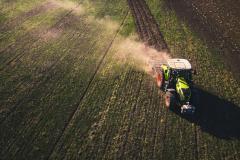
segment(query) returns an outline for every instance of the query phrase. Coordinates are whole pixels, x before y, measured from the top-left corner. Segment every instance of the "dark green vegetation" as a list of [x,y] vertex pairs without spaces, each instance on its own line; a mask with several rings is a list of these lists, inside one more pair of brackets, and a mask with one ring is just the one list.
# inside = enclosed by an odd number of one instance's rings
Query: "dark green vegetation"
[[118,41],[134,33],[134,22],[132,18],[126,1],[110,0],[39,1],[29,0],[20,0],[16,1],[0,1],[0,8],[0,63],[0,159],[75,159],[108,159],[119,158],[134,159],[240,159],[239,150],[240,146],[239,135],[239,107],[240,87],[239,83],[221,62],[221,58],[215,55],[188,27],[184,22],[179,20],[174,12],[167,9],[163,1],[147,0],[150,8],[156,19],[173,55],[191,59],[198,71],[195,81],[208,102],[202,102],[202,112],[198,119],[190,120],[182,117],[165,109],[162,103],[162,98],[151,77],[144,72],[127,63],[117,61],[115,57]]

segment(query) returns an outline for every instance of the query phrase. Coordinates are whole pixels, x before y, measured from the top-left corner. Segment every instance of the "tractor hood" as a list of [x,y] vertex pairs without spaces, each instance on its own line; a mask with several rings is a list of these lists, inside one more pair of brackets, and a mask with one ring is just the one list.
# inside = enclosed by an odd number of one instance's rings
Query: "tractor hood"
[[181,102],[189,102],[191,97],[191,90],[188,84],[184,78],[182,77],[181,77],[177,79],[176,88],[177,92],[179,95]]

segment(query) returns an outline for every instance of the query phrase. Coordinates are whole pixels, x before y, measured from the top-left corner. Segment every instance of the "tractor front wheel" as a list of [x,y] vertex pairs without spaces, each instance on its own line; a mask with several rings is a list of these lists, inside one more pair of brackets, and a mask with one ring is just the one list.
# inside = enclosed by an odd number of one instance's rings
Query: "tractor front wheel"
[[172,109],[176,102],[175,101],[175,95],[172,93],[168,91],[167,93],[166,91],[165,100],[165,106],[170,109]]

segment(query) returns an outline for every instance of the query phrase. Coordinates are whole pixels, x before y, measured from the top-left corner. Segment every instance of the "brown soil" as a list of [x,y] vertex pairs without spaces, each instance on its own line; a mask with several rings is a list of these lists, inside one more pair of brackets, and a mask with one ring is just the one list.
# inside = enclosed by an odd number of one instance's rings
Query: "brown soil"
[[165,51],[169,52],[168,46],[167,45],[162,34],[159,29],[159,27],[153,16],[150,11],[144,0],[134,1],[136,0],[128,0],[129,6],[131,10],[133,17],[134,17],[137,30],[138,33],[140,37],[140,39],[147,43],[150,46],[152,46],[159,51]]
[[175,0],[165,0],[166,5],[168,9],[174,10],[177,14],[179,19],[187,22],[194,32],[198,34],[208,45],[208,47],[212,49],[217,50],[218,55],[220,55],[224,61],[227,67],[234,72],[238,79],[240,76],[240,40],[240,2],[236,0],[225,0],[227,1],[219,0],[181,0],[183,1]]

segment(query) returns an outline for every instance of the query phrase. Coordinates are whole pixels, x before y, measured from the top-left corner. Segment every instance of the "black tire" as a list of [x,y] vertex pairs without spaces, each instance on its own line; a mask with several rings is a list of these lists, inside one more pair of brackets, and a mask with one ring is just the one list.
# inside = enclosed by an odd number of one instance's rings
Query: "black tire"
[[167,91],[165,95],[165,106],[170,109],[174,109],[172,108],[176,105],[176,101],[175,94],[171,92]]

